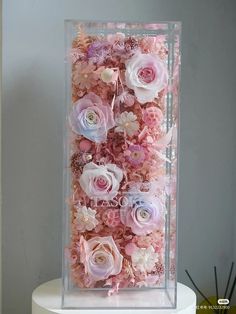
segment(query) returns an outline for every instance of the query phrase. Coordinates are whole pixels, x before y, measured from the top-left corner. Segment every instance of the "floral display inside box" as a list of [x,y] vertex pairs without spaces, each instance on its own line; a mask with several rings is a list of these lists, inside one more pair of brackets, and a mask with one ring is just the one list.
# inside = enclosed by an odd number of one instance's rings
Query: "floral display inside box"
[[168,295],[168,302],[163,299],[157,307],[174,307],[176,302],[176,201],[177,179],[177,147],[180,55],[179,46],[180,24],[175,22],[148,24],[110,23],[82,23],[70,20],[67,24],[67,104],[65,166],[65,219],[64,300],[71,291],[89,291],[104,290],[104,295],[110,296],[119,293],[124,289],[131,291],[147,289],[160,289]]

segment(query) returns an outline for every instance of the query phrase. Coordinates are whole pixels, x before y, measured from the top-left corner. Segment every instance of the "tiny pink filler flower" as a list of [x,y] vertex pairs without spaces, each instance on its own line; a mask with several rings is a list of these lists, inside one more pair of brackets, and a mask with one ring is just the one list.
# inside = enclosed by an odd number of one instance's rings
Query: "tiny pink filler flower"
[[126,158],[132,166],[136,167],[140,165],[145,161],[146,157],[146,152],[144,148],[140,145],[130,145],[126,151],[125,152]]

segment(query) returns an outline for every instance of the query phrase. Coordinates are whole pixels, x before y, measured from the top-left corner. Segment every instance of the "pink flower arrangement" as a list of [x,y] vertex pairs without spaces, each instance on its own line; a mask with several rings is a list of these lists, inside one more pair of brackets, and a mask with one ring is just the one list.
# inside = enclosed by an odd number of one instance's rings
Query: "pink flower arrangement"
[[91,36],[84,33],[74,41],[71,53],[72,73],[71,77],[72,95],[72,104],[68,115],[71,193],[69,201],[71,232],[68,250],[69,254],[70,276],[74,285],[83,288],[99,288],[110,287],[109,294],[118,292],[118,288],[163,286],[165,278],[163,262],[165,258],[165,219],[167,198],[171,197],[171,205],[175,204],[175,191],[173,187],[168,195],[166,167],[167,162],[171,163],[171,176],[175,175],[174,161],[172,156],[166,156],[167,148],[175,143],[173,128],[167,128],[166,92],[169,88],[168,83],[168,50],[163,36],[127,36],[124,32],[113,34]]
[[119,209],[115,208],[110,208],[106,210],[103,216],[103,220],[105,224],[109,227],[113,228],[118,226],[121,223],[120,218],[120,213]]

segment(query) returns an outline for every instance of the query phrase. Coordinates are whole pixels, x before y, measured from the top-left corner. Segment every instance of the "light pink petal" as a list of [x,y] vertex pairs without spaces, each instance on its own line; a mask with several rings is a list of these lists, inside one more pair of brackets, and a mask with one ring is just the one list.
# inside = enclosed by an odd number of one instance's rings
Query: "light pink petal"
[[141,104],[145,104],[145,103],[153,101],[157,95],[157,91],[155,89],[151,90],[142,88],[134,87],[135,94],[137,98],[137,99]]
[[123,177],[123,172],[119,167],[114,164],[107,164],[106,166],[108,170],[110,170],[114,175],[117,181],[120,183]]
[[171,142],[173,131],[173,127],[171,127],[167,133],[160,139],[157,141],[156,146],[159,148],[164,148]]
[[92,103],[98,105],[102,105],[102,101],[101,98],[94,93],[92,92],[89,93],[82,98],[85,99],[91,100]]
[[74,110],[75,110],[79,113],[83,110],[88,108],[92,106],[93,106],[93,104],[90,99],[86,99],[82,98],[83,99],[79,99],[73,106]]

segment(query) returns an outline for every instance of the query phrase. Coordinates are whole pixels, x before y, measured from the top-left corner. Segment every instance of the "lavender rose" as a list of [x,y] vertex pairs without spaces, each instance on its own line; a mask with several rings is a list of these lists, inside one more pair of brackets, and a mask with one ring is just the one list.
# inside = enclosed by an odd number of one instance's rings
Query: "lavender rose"
[[120,253],[111,235],[106,237],[95,237],[87,241],[81,236],[80,243],[81,261],[84,265],[86,274],[88,274],[92,280],[96,281],[108,279],[107,278],[112,275],[116,275],[120,273],[122,266],[123,257]]
[[82,175],[80,177],[79,181],[82,188],[89,198],[93,199],[102,200],[111,200],[117,195],[119,188],[120,183],[123,177],[123,173],[121,169],[114,164],[98,165],[92,162],[90,162],[84,166]]
[[113,113],[111,109],[108,105],[103,104],[101,98],[94,93],[90,92],[82,98],[77,101],[74,106],[70,114],[69,120],[73,131],[78,134],[82,135],[88,139],[97,143],[100,143],[106,140],[107,136],[107,131],[115,125],[113,117]]
[[121,207],[120,212],[120,218],[122,223],[127,226],[131,228],[132,232],[137,235],[145,235],[150,233],[157,229],[161,221],[162,211],[162,206],[160,202],[157,198],[151,198],[134,195],[130,195],[125,205]]
[[126,77],[126,83],[129,88],[134,90],[136,96],[138,101],[142,104],[153,101],[159,91],[163,89],[167,86],[168,78],[168,74],[167,69],[165,64],[157,55],[153,54],[147,54],[137,53],[127,61],[126,66],[125,79]]

